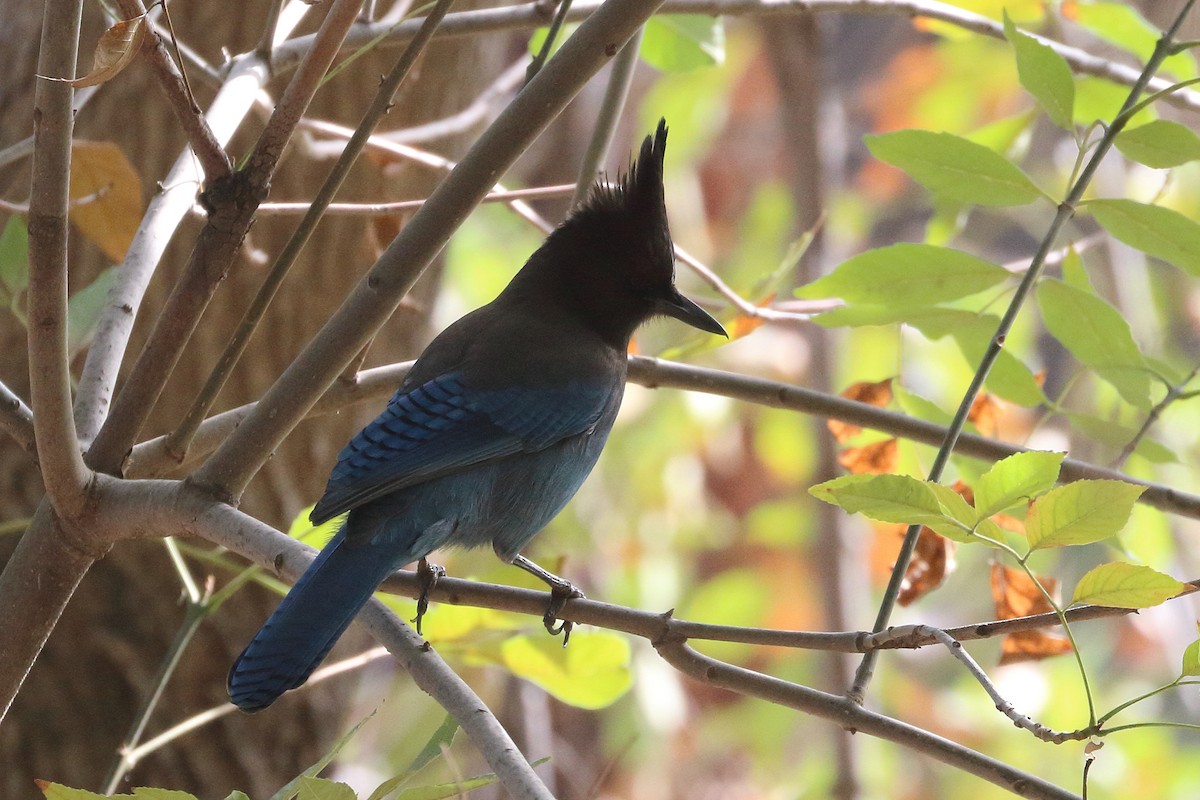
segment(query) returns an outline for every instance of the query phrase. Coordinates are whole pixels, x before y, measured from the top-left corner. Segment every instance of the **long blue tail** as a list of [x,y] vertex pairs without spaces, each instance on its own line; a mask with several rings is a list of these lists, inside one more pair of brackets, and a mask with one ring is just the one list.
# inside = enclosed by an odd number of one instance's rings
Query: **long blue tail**
[[370,545],[351,546],[346,543],[343,532],[339,532],[322,551],[233,664],[228,677],[228,693],[233,703],[248,713],[264,709],[286,691],[302,685],[322,661],[382,580],[391,572],[393,560]]

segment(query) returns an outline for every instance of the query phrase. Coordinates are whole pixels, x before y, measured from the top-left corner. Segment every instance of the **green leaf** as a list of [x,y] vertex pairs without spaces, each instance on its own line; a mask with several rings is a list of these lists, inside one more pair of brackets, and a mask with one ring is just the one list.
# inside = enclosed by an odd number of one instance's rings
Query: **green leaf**
[[926,306],[975,294],[1011,278],[1010,272],[988,261],[955,249],[924,244],[902,243],[863,252],[848,259],[828,274],[797,290],[797,296],[809,299],[839,297],[848,303],[877,304],[892,309],[910,306]]
[[975,500],[974,505],[979,518],[984,519],[1002,512],[1015,505],[1033,498],[1053,488],[1056,483],[1064,453],[1032,451],[1014,454],[995,463],[974,485]]
[[1185,677],[1196,676],[1200,676],[1200,639],[1191,643],[1185,650],[1182,657],[1182,665],[1181,676]]
[[984,146],[952,134],[918,130],[903,130],[880,135],[867,135],[864,140],[875,157],[903,170],[932,191],[958,201],[985,206],[1011,206],[1027,204],[1040,197],[1041,193],[1025,173],[1003,156]]
[[955,522],[955,515],[945,507],[934,484],[908,476],[887,474],[883,475],[853,475],[845,476],[811,487],[809,492],[818,499],[840,507],[850,513],[859,513],[877,521],[902,524],[922,524],[955,541],[968,541],[971,535]]
[[966,134],[967,139],[1000,153],[1009,153],[1027,140],[1030,127],[1035,115],[1035,108],[991,122]]
[[109,290],[115,283],[118,276],[116,267],[103,270],[92,283],[72,296],[68,302],[68,326],[67,342],[69,354],[73,357],[90,344],[106,304]]
[[1095,294],[1081,255],[1072,242],[1068,249],[1062,263],[1063,281],[1073,287]]
[[1179,594],[1185,588],[1185,584],[1170,576],[1159,572],[1149,567],[1120,562],[1114,562],[1097,566],[1085,574],[1076,585],[1072,600],[1072,604],[1088,604],[1131,609],[1145,608],[1157,605]]
[[1069,131],[1074,129],[1073,115],[1074,109],[1074,79],[1070,68],[1062,56],[1048,46],[1016,28],[1006,12],[1003,18],[1006,37],[1014,48],[1020,82],[1034,97],[1056,125]]
[[[1029,367],[1005,348],[1001,350],[984,384],[987,388],[1005,400],[1027,407],[1037,406],[1045,401],[1045,395]],[[969,363],[974,366],[980,363],[995,334],[999,321],[994,315],[975,315],[975,320],[954,328],[949,332]],[[921,323],[914,323],[922,332],[926,332]]]
[[640,52],[640,56],[649,64],[664,72],[679,72],[722,65],[725,59],[725,31],[722,17],[698,14],[684,14],[652,17],[646,24]]
[[1087,208],[1099,224],[1120,241],[1145,253],[1186,270],[1195,276],[1200,276],[1200,224],[1178,212],[1168,208],[1121,199],[1117,200],[1094,200],[1087,203]]
[[[442,723],[431,736],[422,749],[409,765],[407,772],[411,774],[417,772],[433,760],[441,756],[445,748],[450,746],[459,728],[459,723],[452,715],[447,714]],[[372,800],[375,800],[375,795],[372,795]]]
[[133,789],[131,794],[103,795],[80,789],[71,788],[60,784],[48,782],[37,782],[46,800],[198,800],[194,795],[183,791],[149,787],[138,787]]
[[[1074,21],[1100,38],[1130,52],[1143,62],[1149,59],[1161,34],[1159,30],[1132,7],[1126,4],[1107,2],[1073,3]],[[1185,80],[1196,75],[1195,61],[1190,53],[1185,52],[1166,58],[1161,69]]]
[[[1114,119],[1124,106],[1129,94],[1129,86],[1111,82],[1105,79],[1081,75],[1076,79],[1075,119],[1078,124],[1088,127],[1097,121],[1108,122]],[[1145,124],[1159,117],[1154,104],[1146,104],[1126,123],[1131,126]]]
[[[681,616],[714,624],[753,626],[766,624],[766,616],[774,599],[759,574],[750,569],[734,568],[724,570],[704,580],[689,593],[680,609]],[[705,654],[726,662],[744,664],[754,650],[754,645],[732,642],[703,642],[702,647]]]
[[[532,32],[528,45],[529,53],[535,58],[540,54],[549,32],[549,27],[539,27]],[[547,58],[553,57],[579,25],[565,22],[559,30],[548,54]]]
[[570,646],[564,648],[559,640],[548,636],[540,631],[532,636],[519,635],[508,638],[501,647],[501,657],[506,667],[515,674],[536,684],[563,702],[580,708],[597,709],[611,705],[631,687],[630,648],[625,637],[606,631],[577,631],[572,634]]
[[952,413],[944,409],[931,400],[908,390],[898,383],[894,382],[892,387],[895,400],[901,409],[909,416],[941,425],[947,425],[951,422],[953,417]]
[[1051,278],[1045,278],[1037,286],[1037,298],[1047,330],[1083,364],[1095,369],[1101,378],[1112,384],[1126,401],[1139,408],[1150,407],[1151,377],[1143,356],[1124,317],[1103,299],[1092,293]]
[[1200,158],[1200,137],[1184,125],[1169,120],[1157,120],[1144,125],[1122,131],[1115,140],[1115,145],[1120,152],[1130,159],[1150,167],[1160,169],[1171,168]]
[[[1138,428],[1122,424],[1113,420],[1069,411],[1067,415],[1073,428],[1086,437],[1096,442],[1118,450],[1122,448],[1137,435]],[[1143,435],[1134,451],[1137,455],[1153,463],[1179,463],[1180,459],[1178,455],[1160,442]]]
[[1127,522],[1137,499],[1146,487],[1113,480],[1082,480],[1054,489],[1035,500],[1026,518],[1026,533],[1031,549],[1035,550],[1097,542],[1116,534]]
[[0,287],[5,293],[3,300],[6,304],[13,302],[28,285],[29,266],[28,257],[28,234],[24,219],[13,214],[7,221],[0,235]]
[[426,765],[443,754],[443,749],[450,746],[459,727],[457,720],[449,713],[405,771],[379,784],[367,800],[382,800],[407,782]]
[[302,776],[299,785],[298,800],[357,800],[355,792],[346,784],[315,777]]
[[233,790],[224,800],[250,800],[250,798],[243,792],[239,790]]
[[466,792],[470,792],[477,788],[481,788],[495,784],[498,779],[490,773],[485,775],[461,781],[406,789],[396,796],[394,800],[441,800],[464,797]]
[[280,789],[272,796],[271,800],[290,800],[296,796],[304,779],[314,777],[327,767],[366,722],[374,716],[376,711],[372,711],[335,742],[328,751],[299,775]]
[[311,524],[309,517],[314,507],[310,505],[300,511],[290,524],[287,534],[291,537],[317,548],[323,547],[332,537],[345,521],[346,515],[342,514],[315,527]]

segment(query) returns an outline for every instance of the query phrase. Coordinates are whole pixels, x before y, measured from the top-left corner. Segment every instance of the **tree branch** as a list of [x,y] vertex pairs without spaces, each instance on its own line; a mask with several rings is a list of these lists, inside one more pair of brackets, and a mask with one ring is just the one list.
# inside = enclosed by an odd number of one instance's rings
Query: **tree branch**
[[266,394],[248,418],[193,477],[196,483],[214,489],[221,496],[235,501],[272,452],[351,359],[387,319],[419,275],[498,178],[594,74],[657,7],[661,0],[609,0],[587,19],[539,74],[516,96],[404,228],[331,319]]
[[36,458],[37,451],[34,424],[32,412],[26,404],[6,384],[0,383],[0,428],[4,429],[21,448]]
[[299,70],[289,83],[248,160],[245,168],[211,187],[205,194],[212,208],[210,218],[198,238],[182,277],[172,290],[143,349],[88,454],[89,464],[100,471],[117,473],[145,423],[205,309],[230,267],[253,220],[257,205],[265,198],[278,158],[356,18],[363,0],[335,0]]
[[[146,35],[140,54],[154,75],[189,142],[207,178],[211,182],[227,177],[232,170],[232,164],[222,145],[211,130],[186,85],[182,74],[168,53],[163,40],[156,26],[147,18],[145,22],[147,26]],[[141,0],[116,0],[127,20],[146,15],[146,9]]]
[[[936,0],[665,0],[658,13],[740,17],[816,13],[882,15],[937,20],[965,30],[998,39],[1004,39],[1003,25],[989,18]],[[506,30],[527,30],[546,25],[546,16],[542,2],[533,2],[517,5],[458,12],[448,15],[438,36],[456,36]],[[1135,85],[1141,71],[1035,34],[1029,34],[1062,55],[1074,72],[1095,76],[1126,86]],[[381,22],[358,27],[347,40],[346,47],[359,47],[382,37],[382,42],[393,46],[414,36],[420,18],[396,24]],[[311,37],[297,37],[276,48],[272,55],[272,63],[281,71],[292,69],[311,42]],[[1180,91],[1166,95],[1165,102],[1193,111],[1200,111],[1200,93]],[[574,23],[586,18],[598,8],[601,0],[576,0],[566,18]],[[1171,81],[1159,78],[1148,84],[1149,91],[1160,91],[1172,85]]]
[[[190,149],[184,150],[161,182],[162,189],[150,202],[119,270],[116,283],[110,290],[82,371],[75,411],[76,423],[82,443],[90,442],[104,423],[132,329],[147,286],[177,227],[193,206],[196,190],[202,179]],[[225,80],[205,115],[216,139],[222,146],[228,142],[254,104],[259,93],[270,77],[266,63],[250,55],[234,59]],[[309,7],[300,0],[292,0],[285,8],[276,38],[287,36],[299,23]]]
[[656,650],[668,663],[702,683],[765,700],[835,722],[848,730],[866,733],[924,754],[986,780],[1022,797],[1061,800],[1079,800],[1077,795],[1048,783],[1033,775],[934,734],[898,720],[865,710],[844,697],[830,694],[721,662],[698,653],[681,640],[672,639],[655,643]]
[[33,422],[43,481],[49,497],[58,513],[68,519],[78,516],[84,506],[89,474],[81,456],[71,411],[71,389],[67,343],[67,250],[69,189],[73,119],[72,106],[73,90],[69,83],[48,78],[72,78],[75,73],[83,0],[51,0],[45,7],[34,111],[34,142],[29,219],[28,351],[32,407],[38,410]]
[[0,618],[5,622],[0,628],[0,723],[78,584],[92,564],[107,550],[107,545],[84,540],[60,524],[48,502],[42,502],[0,575]]
[[[373,636],[383,644],[410,674],[417,686],[429,694],[455,718],[487,761],[511,796],[539,800],[554,799],[503,727],[479,697],[415,631],[377,600],[372,600],[358,616]],[[153,491],[144,494],[160,496],[143,509],[161,521],[153,526],[163,531],[182,529],[233,550],[293,581],[297,579],[312,560],[312,550],[233,508],[213,501],[183,484],[171,482],[154,482]]]
[[371,134],[392,106],[395,94],[429,41],[453,0],[438,0],[436,6],[426,18],[419,34],[412,40],[390,72],[381,83],[372,103],[363,116],[357,129],[323,183],[302,219],[279,254],[203,387],[181,422],[168,439],[168,448],[179,461],[183,459],[200,424],[210,411],[226,381],[245,350],[279,288],[349,173]]

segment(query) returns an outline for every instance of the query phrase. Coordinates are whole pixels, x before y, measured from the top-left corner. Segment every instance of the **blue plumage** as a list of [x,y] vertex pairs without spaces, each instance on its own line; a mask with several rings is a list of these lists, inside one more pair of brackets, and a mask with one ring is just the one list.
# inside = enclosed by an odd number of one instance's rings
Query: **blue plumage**
[[662,160],[667,130],[661,121],[655,136],[646,138],[637,163],[617,188],[601,187],[550,236],[497,299],[451,325],[429,345],[382,413],[346,445],[310,518],[317,524],[349,512],[345,523],[235,662],[229,676],[229,697],[245,711],[259,710],[307,679],[387,574],[447,545],[491,546],[500,558],[534,572],[560,591],[569,585],[518,555],[525,544],[565,506],[595,465],[619,409],[626,375],[626,353],[633,330],[652,315],[669,315],[709,332],[724,333],[719,324],[675,289],[672,246],[663,203]]

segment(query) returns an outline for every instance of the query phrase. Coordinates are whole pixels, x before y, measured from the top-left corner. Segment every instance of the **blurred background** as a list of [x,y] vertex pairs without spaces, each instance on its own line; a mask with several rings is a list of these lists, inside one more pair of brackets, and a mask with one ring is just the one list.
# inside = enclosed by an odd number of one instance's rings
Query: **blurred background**
[[[661,17],[649,26],[605,172],[615,178],[660,116],[670,124],[665,188],[675,241],[762,315],[745,313],[681,262],[680,286],[726,322],[734,341],[718,345],[671,323],[651,324],[636,337],[635,351],[833,392],[891,380],[876,402],[916,416],[946,421],[969,381],[981,346],[971,331],[935,333],[909,324],[842,325],[793,292],[860,251],[904,241],[949,245],[1020,272],[1043,236],[1054,206],[1044,200],[1015,208],[977,209],[939,198],[869,153],[862,136],[914,127],[969,136],[1016,161],[1051,195],[1060,196],[1080,154],[1076,139],[1050,122],[1020,85],[1009,43],[900,13]],[[849,471],[927,472],[934,449],[872,432],[830,431],[825,420],[719,397],[631,386],[604,457],[575,500],[531,546],[528,556],[576,582],[591,598],[699,621],[787,629],[869,629],[901,535],[813,500],[807,487]],[[582,627],[564,652],[534,618],[434,604],[424,624],[430,641],[485,699],[562,798],[1000,798],[1002,790],[900,748],[767,703],[692,683],[663,663],[645,641]],[[0,796],[33,797],[33,777],[98,789],[184,618],[179,578],[161,542],[123,543],[89,573],[0,731]],[[364,795],[411,763],[446,715],[385,658],[290,694],[263,715],[228,715],[144,757],[124,783],[170,787],[218,798],[235,788],[266,798],[368,715],[329,773]],[[993,382],[971,422],[983,434],[1093,462],[1188,490],[1198,485],[1196,403],[1171,403],[1132,455],[1123,453],[1149,412],[1083,366],[1046,329],[1032,303],[1007,342],[1017,361]],[[1074,790],[1079,788],[1084,744],[1046,745],[1013,728],[954,660],[935,649],[884,653],[866,704]],[[521,85],[534,31],[466,35],[433,43],[378,134],[455,160]],[[121,186],[137,211],[108,209],[97,230],[76,219],[70,278],[78,293],[114,264],[184,139],[145,67],[135,63],[78,114],[78,138],[114,145],[129,163],[113,174],[107,149],[93,182]],[[325,218],[221,397],[221,409],[254,400],[273,382],[406,221],[400,213]],[[1196,367],[1200,293],[1185,273],[1111,239],[1085,214],[1072,224],[1048,275],[1075,268],[1128,322],[1138,346],[1171,377]],[[503,203],[474,212],[369,350],[368,366],[412,359],[435,331],[496,295],[545,235]],[[1075,628],[1101,711],[1176,678],[1182,651],[1195,637],[1195,604],[1187,598],[1129,617]],[[998,20],[1004,9],[1017,24],[1122,64],[1139,65],[1180,4],[976,0],[950,4]],[[148,727],[150,736],[223,701],[226,669],[278,597],[264,581],[250,583],[199,628]],[[174,375],[148,434],[168,433],[189,404],[298,217],[263,214]],[[383,405],[378,400],[302,424],[254,482],[241,508],[284,531],[319,495],[338,448]],[[1154,726],[1107,739],[1090,776],[1096,796],[1191,798],[1200,793],[1195,731]],[[1059,730],[1086,724],[1086,703],[1075,662],[1056,643],[1036,642],[1002,668],[1000,641],[968,647],[1018,709]],[[992,552],[937,544],[920,556],[912,600],[894,619],[947,627],[995,618]],[[1140,506],[1119,541],[1042,555],[1035,569],[1068,585],[1115,552],[1187,580],[1199,575],[1195,523]],[[269,5],[258,1],[235,13],[225,4],[173,4],[176,34],[213,72],[187,64],[201,107],[211,100],[225,56],[254,49]],[[0,0],[0,150],[28,135],[41,6]],[[606,88],[604,70],[503,179],[508,188],[574,183]],[[1194,162],[1161,170],[1114,151],[1097,174],[1091,195],[1154,201],[1200,218],[1200,171]],[[698,643],[698,650],[772,675],[839,693],[848,686],[855,659],[778,648]],[[337,200],[366,203],[423,198],[445,173],[370,147]],[[353,127],[399,50],[378,46],[323,86],[309,116]],[[42,492],[36,466],[15,446],[0,440],[0,558],[5,558]],[[338,138],[306,128],[280,164],[270,201],[310,200],[342,145]],[[195,214],[178,231],[141,310],[132,353],[144,338],[201,224]],[[1129,90],[1098,78],[1075,76],[1077,130],[1113,116]],[[28,398],[23,321],[0,311],[0,380]],[[448,552],[437,557],[455,577],[533,586],[488,553]],[[487,771],[461,736],[414,781],[435,784]],[[1200,703],[1191,689],[1136,707],[1125,720],[1196,721]],[[190,542],[192,571],[223,586],[242,564]],[[28,195],[28,160],[0,165],[0,199],[21,203]],[[1002,314],[1012,284],[963,306],[981,314]],[[266,112],[250,117],[229,149],[235,160],[252,144]],[[85,7],[84,54],[106,26],[98,4]],[[1197,114],[1159,103],[1146,114],[1197,127]],[[567,213],[567,197],[529,203],[553,224]],[[949,477],[970,483],[987,465],[956,458]],[[335,650],[335,659],[372,646],[356,631]],[[1188,52],[1168,64],[1179,81],[1197,75]],[[374,16],[399,19],[411,8],[382,2]],[[325,9],[316,6],[299,30],[314,31]],[[276,98],[288,76],[278,74],[267,93]],[[1200,34],[1194,14],[1179,38]]]

